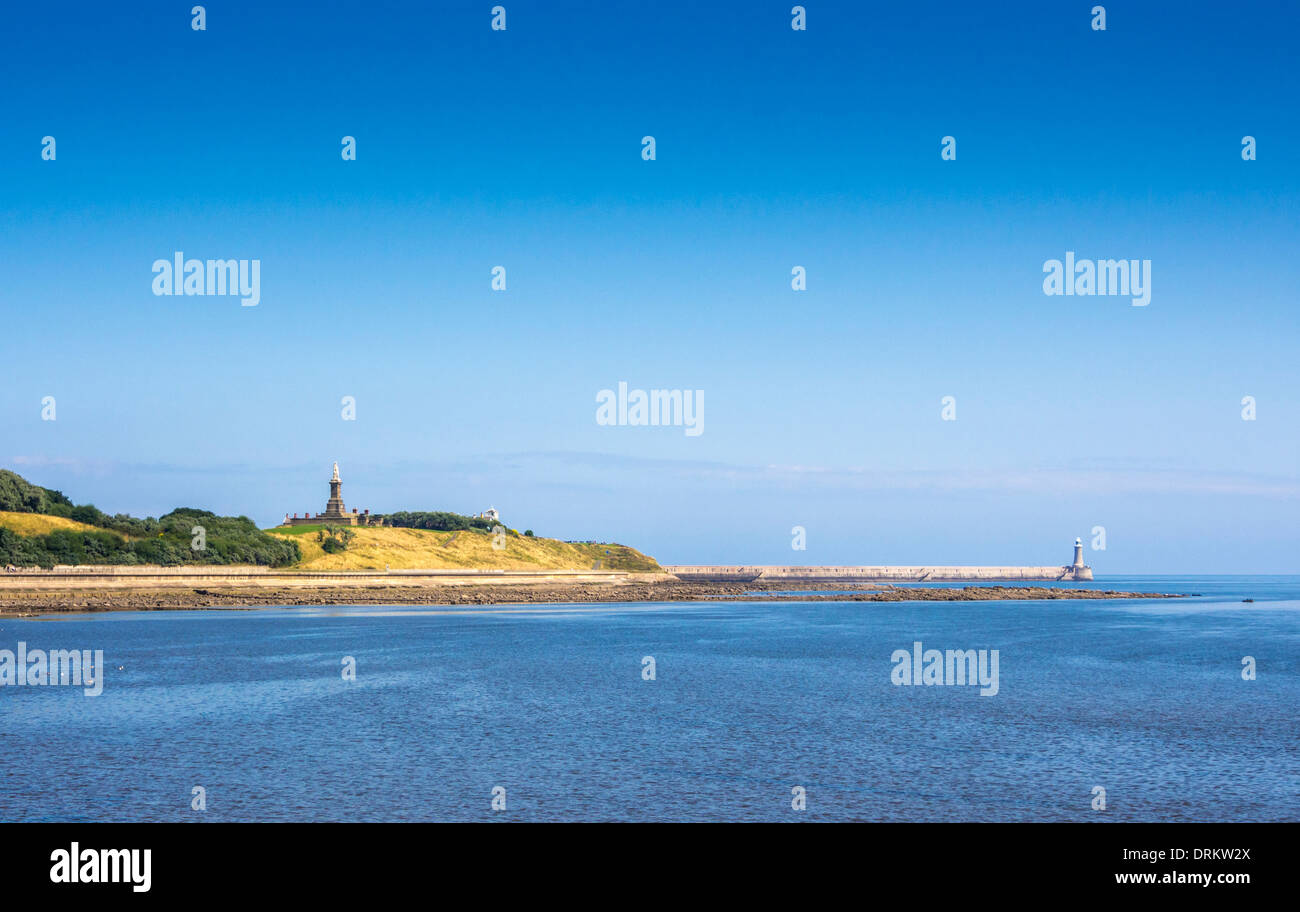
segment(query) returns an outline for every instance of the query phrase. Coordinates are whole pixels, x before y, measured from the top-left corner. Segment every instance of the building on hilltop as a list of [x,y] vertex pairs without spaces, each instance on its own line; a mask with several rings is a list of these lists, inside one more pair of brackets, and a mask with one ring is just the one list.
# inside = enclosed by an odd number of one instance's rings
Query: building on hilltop
[[333,465],[333,473],[329,482],[330,494],[324,512],[314,515],[306,513],[300,518],[296,512],[291,516],[286,513],[283,525],[331,524],[348,525],[379,525],[383,523],[377,518],[372,518],[368,509],[359,514],[355,507],[351,513],[347,511],[341,496],[341,482],[337,461]]

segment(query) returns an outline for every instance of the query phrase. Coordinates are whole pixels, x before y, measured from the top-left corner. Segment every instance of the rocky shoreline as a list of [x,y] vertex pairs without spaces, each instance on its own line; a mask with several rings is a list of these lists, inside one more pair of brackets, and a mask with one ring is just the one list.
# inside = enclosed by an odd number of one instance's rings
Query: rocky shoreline
[[813,586],[807,583],[740,583],[659,580],[612,583],[590,582],[495,583],[404,586],[384,585],[361,585],[298,587],[215,585],[162,589],[134,588],[46,590],[0,589],[0,616],[33,616],[50,613],[326,605],[514,605],[571,603],[725,601],[760,599],[808,601],[858,601],[863,602],[1118,599],[1178,598],[1182,595],[1025,586],[973,586],[946,588],[904,587],[874,584],[840,584]]

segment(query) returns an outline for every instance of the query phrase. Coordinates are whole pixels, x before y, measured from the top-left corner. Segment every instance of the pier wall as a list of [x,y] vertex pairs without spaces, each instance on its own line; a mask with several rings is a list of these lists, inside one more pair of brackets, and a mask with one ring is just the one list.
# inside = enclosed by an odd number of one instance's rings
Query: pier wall
[[1059,566],[837,566],[806,567],[784,566],[700,566],[664,565],[663,569],[679,579],[719,581],[899,582],[1060,581],[1092,580],[1091,567]]

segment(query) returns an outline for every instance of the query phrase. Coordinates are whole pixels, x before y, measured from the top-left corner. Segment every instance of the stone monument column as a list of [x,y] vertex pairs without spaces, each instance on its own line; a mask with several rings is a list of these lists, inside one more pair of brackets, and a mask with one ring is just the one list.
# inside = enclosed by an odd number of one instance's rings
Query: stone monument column
[[341,497],[341,482],[337,461],[333,465],[333,473],[330,482],[330,495],[324,515],[331,518],[341,518],[347,513]]

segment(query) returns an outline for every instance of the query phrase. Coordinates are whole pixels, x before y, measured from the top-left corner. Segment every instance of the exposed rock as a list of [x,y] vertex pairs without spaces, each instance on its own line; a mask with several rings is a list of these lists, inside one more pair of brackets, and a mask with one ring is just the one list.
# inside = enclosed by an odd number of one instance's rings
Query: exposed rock
[[10,616],[52,612],[188,609],[320,605],[516,605],[520,604],[768,600],[791,601],[850,601],[871,602],[1175,598],[1181,595],[1021,586],[971,586],[956,588],[897,587],[868,584],[836,584],[833,592],[809,593],[808,583],[744,583],[659,581],[506,583],[403,586],[365,584],[310,587],[250,587],[238,585],[159,589],[80,589],[75,592],[0,589],[0,614]]

